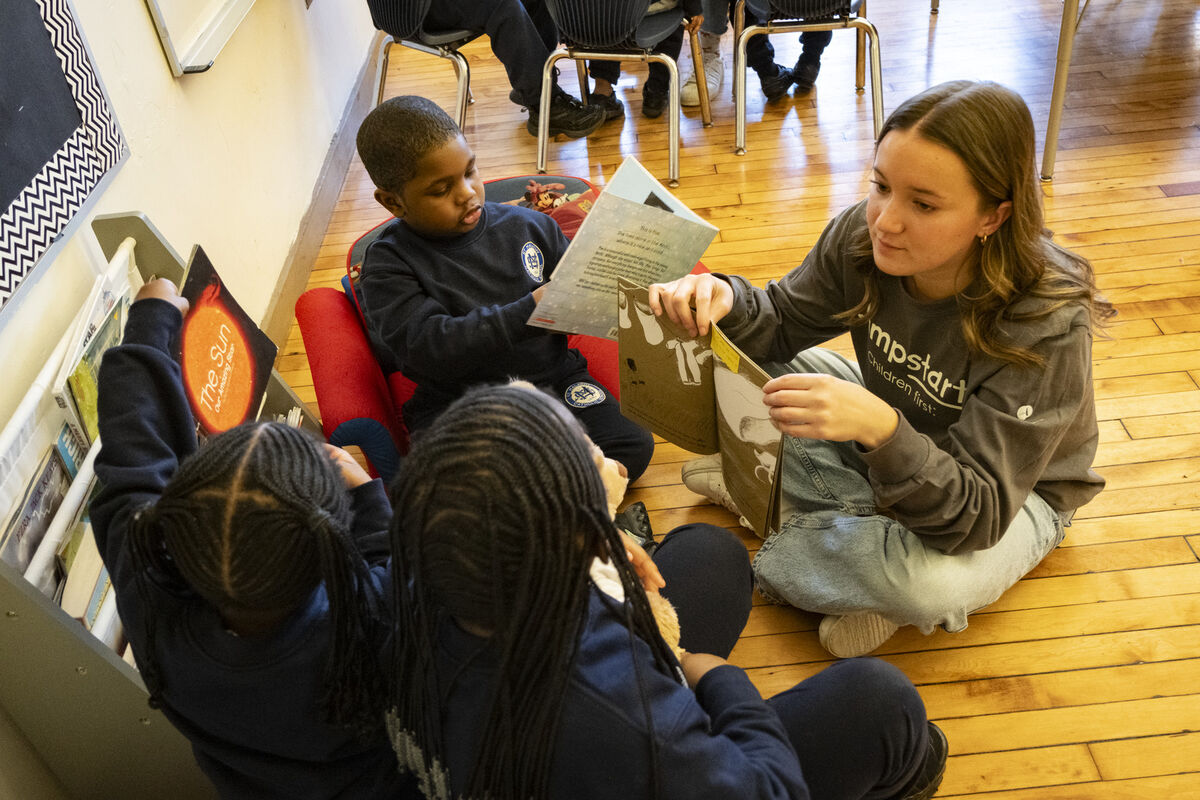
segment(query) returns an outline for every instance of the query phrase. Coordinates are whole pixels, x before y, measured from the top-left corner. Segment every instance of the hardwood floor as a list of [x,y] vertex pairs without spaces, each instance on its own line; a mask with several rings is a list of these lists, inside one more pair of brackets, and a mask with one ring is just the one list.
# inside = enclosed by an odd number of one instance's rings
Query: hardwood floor
[[[1200,12],[1193,0],[1094,0],[1077,35],[1054,182],[1045,185],[1048,222],[1060,242],[1091,259],[1120,317],[1094,349],[1094,373],[1102,439],[1096,467],[1109,480],[1106,490],[1079,513],[1062,546],[993,605],[972,616],[967,631],[927,636],[905,628],[878,652],[911,676],[950,742],[951,756],[940,796],[1017,800],[1200,798],[1200,311]],[[871,153],[870,97],[853,92],[853,38],[849,32],[835,32],[814,93],[765,107],[752,74],[748,82],[747,154],[734,156],[731,37],[725,36],[726,83],[714,97],[714,127],[702,128],[696,108],[683,119],[679,197],[722,229],[703,259],[711,269],[745,274],[761,284],[798,264],[832,214],[863,196]],[[1049,105],[1062,4],[1054,0],[946,0],[932,17],[927,0],[871,0],[870,17],[881,31],[886,110],[932,83],[954,78],[992,79],[1011,86],[1027,98],[1042,137]],[[466,48],[475,98],[465,130],[486,178],[535,172],[537,142],[524,130],[525,115],[508,101],[506,76],[482,39]],[[604,182],[624,156],[633,155],[666,180],[666,121],[640,117],[641,65],[629,64],[619,86],[627,115],[586,140],[551,142],[549,170]],[[766,695],[782,690],[831,663],[815,638],[816,616],[759,602],[733,656]],[[661,444],[650,469],[629,496],[646,501],[657,532],[692,519],[736,526],[735,518],[680,486],[678,467],[690,454]],[[310,284],[336,286],[350,242],[387,214],[371,200],[371,183],[357,162],[350,169]],[[388,94],[421,93],[451,108],[454,82],[449,63],[399,47],[392,49]],[[306,401],[315,400],[295,325],[278,365]],[[791,65],[799,51],[794,36],[773,37],[779,62]],[[562,85],[575,92],[574,70],[567,68]],[[753,552],[754,538],[737,527]]]

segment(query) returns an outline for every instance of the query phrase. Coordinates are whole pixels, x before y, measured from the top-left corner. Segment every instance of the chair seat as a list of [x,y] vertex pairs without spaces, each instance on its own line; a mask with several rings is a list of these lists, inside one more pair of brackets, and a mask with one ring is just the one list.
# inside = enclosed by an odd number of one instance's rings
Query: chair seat
[[423,30],[416,36],[416,41],[431,47],[451,46],[456,49],[483,34],[478,31],[464,30],[430,31]]
[[634,34],[634,44],[640,49],[649,51],[673,33],[683,21],[684,13],[682,9],[676,8],[645,16],[639,24]]

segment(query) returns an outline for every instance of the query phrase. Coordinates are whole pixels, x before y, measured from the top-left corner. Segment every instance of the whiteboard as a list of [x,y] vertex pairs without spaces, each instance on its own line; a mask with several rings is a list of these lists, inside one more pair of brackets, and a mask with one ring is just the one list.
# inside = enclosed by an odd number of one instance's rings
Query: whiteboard
[[164,52],[175,76],[204,71],[211,67],[217,55],[232,35],[253,4],[255,0],[146,0],[146,4],[156,26]]

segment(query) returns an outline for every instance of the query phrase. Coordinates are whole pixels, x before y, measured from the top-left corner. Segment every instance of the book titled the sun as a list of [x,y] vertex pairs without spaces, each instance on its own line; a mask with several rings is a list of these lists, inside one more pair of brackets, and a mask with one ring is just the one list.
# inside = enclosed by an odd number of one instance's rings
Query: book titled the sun
[[180,358],[184,385],[201,434],[215,434],[256,418],[268,383],[278,348],[244,311],[230,293],[202,248],[197,246],[193,253],[181,294],[190,302],[190,310],[183,323]]

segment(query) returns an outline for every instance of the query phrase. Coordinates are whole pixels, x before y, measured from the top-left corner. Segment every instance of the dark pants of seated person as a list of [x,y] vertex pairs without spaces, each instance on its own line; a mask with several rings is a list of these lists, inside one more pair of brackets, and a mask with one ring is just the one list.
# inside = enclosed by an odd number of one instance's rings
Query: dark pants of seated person
[[[669,91],[669,71],[666,65],[651,60],[648,64],[648,75],[642,92],[665,97]],[[591,60],[588,64],[589,73],[593,78],[605,80],[614,85],[619,81],[621,61]],[[665,55],[677,61],[682,48],[684,29],[681,25],[653,49],[654,53]]]
[[[749,38],[746,45],[746,65],[761,76],[771,76],[775,74],[774,50],[766,33]],[[801,62],[819,62],[823,52],[832,39],[832,31],[811,31],[800,34],[802,47]],[[752,11],[748,2],[745,7],[744,22],[745,27],[760,24],[760,20]],[[734,3],[730,2],[730,23],[734,22]]]
[[557,31],[542,0],[433,0],[423,24],[426,30],[435,31],[453,29],[483,30],[489,37],[492,51],[505,68],[511,85],[523,99],[523,105],[535,108],[541,95],[542,70],[550,52],[557,46]]
[[727,659],[745,626],[752,605],[753,575],[746,547],[739,538],[724,528],[702,523],[679,526],[662,538],[652,557],[666,584],[661,593],[676,609],[680,623],[682,648],[690,652],[714,654]]
[[621,415],[620,402],[607,391],[584,369],[573,374],[550,389],[552,396],[558,397],[583,425],[589,437],[603,452],[606,457],[617,461],[625,466],[631,483],[645,471],[653,455],[654,443],[652,433]]
[[[910,783],[923,762],[928,744],[925,707],[914,686],[900,670],[876,658],[858,658],[839,661],[816,675],[766,700],[779,716],[798,755],[811,798],[881,800],[899,795]],[[666,583],[662,593],[678,611],[682,648],[728,657],[746,623],[751,607],[752,575],[746,547],[733,533],[715,526],[699,523],[677,527],[665,536],[652,557]]]

